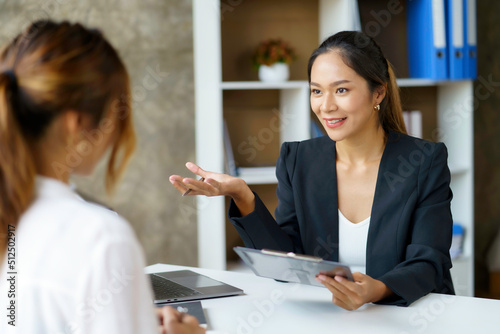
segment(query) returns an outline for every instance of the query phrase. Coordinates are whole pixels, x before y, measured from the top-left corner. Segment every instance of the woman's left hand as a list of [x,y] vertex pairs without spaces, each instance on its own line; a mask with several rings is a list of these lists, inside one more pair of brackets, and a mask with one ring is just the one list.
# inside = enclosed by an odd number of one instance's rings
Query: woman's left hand
[[159,334],[205,334],[206,330],[200,326],[197,319],[193,316],[188,314],[182,313],[172,307],[168,306],[164,306],[155,310],[157,314],[159,322]]
[[359,272],[353,273],[354,283],[346,278],[341,276],[336,276],[333,278],[322,274],[317,276],[316,280],[324,285],[332,294],[332,302],[337,305],[347,310],[355,310],[367,303],[379,301],[387,297],[393,293],[384,283]]

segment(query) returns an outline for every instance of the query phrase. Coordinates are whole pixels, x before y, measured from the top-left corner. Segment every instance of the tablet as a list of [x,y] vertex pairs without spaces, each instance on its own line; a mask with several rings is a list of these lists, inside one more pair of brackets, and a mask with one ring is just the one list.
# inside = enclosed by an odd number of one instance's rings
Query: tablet
[[285,252],[265,249],[259,250],[242,247],[233,247],[235,251],[240,257],[252,270],[258,276],[272,278],[279,281],[299,283],[304,284],[325,287],[315,280],[316,275],[321,273],[333,277],[337,275],[345,277],[351,281],[353,280],[350,268],[346,265],[337,262],[325,260],[319,257],[297,254],[290,252]]

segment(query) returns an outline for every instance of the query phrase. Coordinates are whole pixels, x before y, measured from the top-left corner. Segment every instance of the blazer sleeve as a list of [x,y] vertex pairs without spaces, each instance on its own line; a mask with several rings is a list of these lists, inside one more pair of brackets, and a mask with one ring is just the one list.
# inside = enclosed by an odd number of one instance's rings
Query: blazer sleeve
[[455,294],[450,274],[451,262],[449,251],[451,244],[453,222],[450,205],[452,197],[450,186],[450,173],[447,163],[447,151],[444,143],[437,143],[429,167],[421,169],[418,176],[417,205],[413,215],[410,240],[406,241],[405,259],[392,270],[378,278],[388,286],[397,296],[391,299],[381,301],[380,304],[391,304],[407,306],[417,299],[430,292],[436,292],[450,294]]
[[254,211],[243,217],[232,199],[231,199],[228,215],[231,222],[238,232],[247,247],[258,249],[263,249],[263,248],[286,251],[292,251],[301,253],[302,249],[297,217],[295,209],[293,189],[291,180],[292,180],[299,142],[291,142],[282,144],[280,155],[276,165],[276,174],[278,181],[277,194],[279,203],[275,213],[276,221],[256,193],[255,196],[255,207]]

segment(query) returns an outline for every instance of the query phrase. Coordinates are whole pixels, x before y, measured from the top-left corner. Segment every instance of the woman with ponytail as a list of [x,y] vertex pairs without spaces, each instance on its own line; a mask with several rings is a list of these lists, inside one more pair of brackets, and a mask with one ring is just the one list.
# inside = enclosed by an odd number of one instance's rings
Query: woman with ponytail
[[84,201],[69,185],[70,174],[90,174],[106,151],[110,151],[106,177],[106,188],[111,194],[135,147],[135,136],[131,121],[129,77],[120,57],[100,32],[67,22],[57,23],[46,20],[35,22],[3,49],[0,54],[0,256],[1,261],[0,286],[2,305],[10,307],[7,319],[0,324],[1,333],[9,333],[8,328],[16,328],[22,333],[203,333],[195,318],[181,315],[171,308],[153,309],[150,285],[144,273],[144,256],[133,231],[125,220],[107,209]]
[[311,55],[308,66],[311,107],[326,131],[326,136],[305,141],[284,143],[276,165],[278,206],[274,218],[265,207],[257,194],[253,193],[243,180],[231,176],[205,171],[191,162],[186,165],[190,171],[204,178],[204,181],[172,175],[169,180],[182,193],[189,189],[191,195],[226,195],[232,197],[228,215],[247,247],[281,250],[316,256],[350,265],[354,272],[354,283],[340,276],[330,277],[320,274],[316,279],[331,291],[333,304],[352,311],[369,302],[406,306],[429,292],[454,294],[450,273],[451,263],[449,254],[452,232],[450,174],[447,164],[447,151],[444,143],[434,143],[408,136],[403,122],[401,102],[393,70],[378,46],[371,38],[360,32],[344,31],[329,37]]

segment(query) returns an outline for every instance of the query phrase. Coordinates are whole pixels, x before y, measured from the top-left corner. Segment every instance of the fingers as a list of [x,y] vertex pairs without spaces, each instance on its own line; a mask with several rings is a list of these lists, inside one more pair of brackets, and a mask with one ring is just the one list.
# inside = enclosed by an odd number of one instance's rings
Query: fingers
[[236,187],[236,190],[242,180],[225,174],[216,173],[205,171],[195,164],[189,161],[186,166],[189,170],[202,177],[198,180],[195,178],[185,178],[178,175],[170,175],[169,180],[178,191],[185,196],[188,195],[203,195],[208,196],[231,195]]
[[206,178],[207,176],[207,172],[205,171],[197,165],[191,162],[187,162],[186,165],[186,166],[189,170],[195,174]]
[[216,180],[211,178],[208,178],[204,180],[205,185],[204,186],[206,187],[211,186],[207,189],[210,189],[212,192],[215,191],[218,193],[220,193],[220,187],[221,183]]
[[[190,178],[183,178],[182,183],[186,188],[191,190],[190,194],[194,195],[201,194],[209,196],[217,195],[218,193],[216,188],[211,184],[204,179],[197,180]],[[216,181],[213,180],[207,180],[213,183],[214,182]]]
[[173,175],[169,177],[169,180],[176,189],[182,194],[183,194],[190,188],[188,188],[182,183],[183,178],[177,175]]
[[333,278],[328,276],[323,275],[319,275],[317,278],[317,282],[318,281],[324,285],[334,296],[345,296],[346,294],[345,288],[338,282]]
[[340,291],[344,294],[348,295],[353,292],[355,292],[355,285],[354,287],[350,286],[353,282],[351,282],[345,278],[340,276],[335,276],[335,277],[331,279],[332,284]]
[[[202,179],[198,180],[190,178],[183,178],[177,175],[173,175],[169,177],[169,180],[172,184],[183,196],[188,195],[202,195],[211,196],[218,195],[218,188],[214,187],[214,185],[218,186],[219,184],[218,182],[212,179],[206,180]],[[187,190],[189,192],[186,194]]]
[[360,282],[364,281],[367,277],[368,276],[360,272],[355,272],[353,273],[352,274],[353,278],[355,282]]
[[157,316],[159,323],[158,329],[158,333],[162,334],[166,334],[166,330],[163,325],[163,310],[160,308],[155,308],[155,312]]
[[333,303],[345,309],[349,310],[353,310],[358,308],[364,304],[362,296],[359,294],[361,293],[355,283],[350,281],[343,277],[339,276],[335,276],[335,278],[330,277],[323,275],[318,275],[317,280],[323,284],[333,295],[332,300]]
[[347,303],[343,300],[334,296],[332,298],[332,302],[336,305],[343,308],[344,309],[351,311],[356,309],[357,308],[352,305]]
[[195,325],[199,326],[199,323],[196,317],[193,316],[188,314],[184,314],[182,321],[182,322],[187,324],[190,325]]
[[184,323],[190,325],[199,325],[197,318],[193,316],[186,313],[180,312],[177,310],[169,306],[165,306],[159,309],[163,320],[162,324],[173,323]]
[[180,312],[173,308],[169,306],[165,306],[161,308],[160,309],[162,320],[162,324],[166,324],[174,322],[180,322],[182,319],[182,315]]
[[[178,175],[170,175],[169,180],[176,189],[182,194],[191,189],[190,194],[195,195],[194,193],[191,193],[193,189],[189,186],[186,184],[190,182],[185,182],[185,180],[195,180],[188,178],[184,178]],[[186,162],[186,166],[191,172],[204,178],[206,177],[207,172],[205,171],[195,164],[191,162]]]
[[195,317],[190,315],[186,313],[179,312],[179,311],[169,306],[166,306],[160,309],[160,313],[163,320],[161,324],[159,332],[162,333],[190,333],[194,334],[201,333],[206,333],[205,329],[201,328],[198,321]]
[[155,308],[156,313],[160,326],[160,328],[163,323],[163,317],[164,317],[162,308]]
[[355,282],[350,281],[346,278],[341,276],[335,276],[334,278],[324,275],[319,275],[319,278],[323,278],[323,280],[333,286],[338,290],[347,295],[348,294],[353,293],[357,294],[361,292],[361,288],[358,283],[362,281],[366,275],[359,273],[354,273],[353,278]]
[[[182,196],[186,196],[190,194],[191,193],[193,189],[191,188],[187,189],[182,195]],[[206,181],[204,180],[206,179],[202,177],[199,181],[202,182]]]

